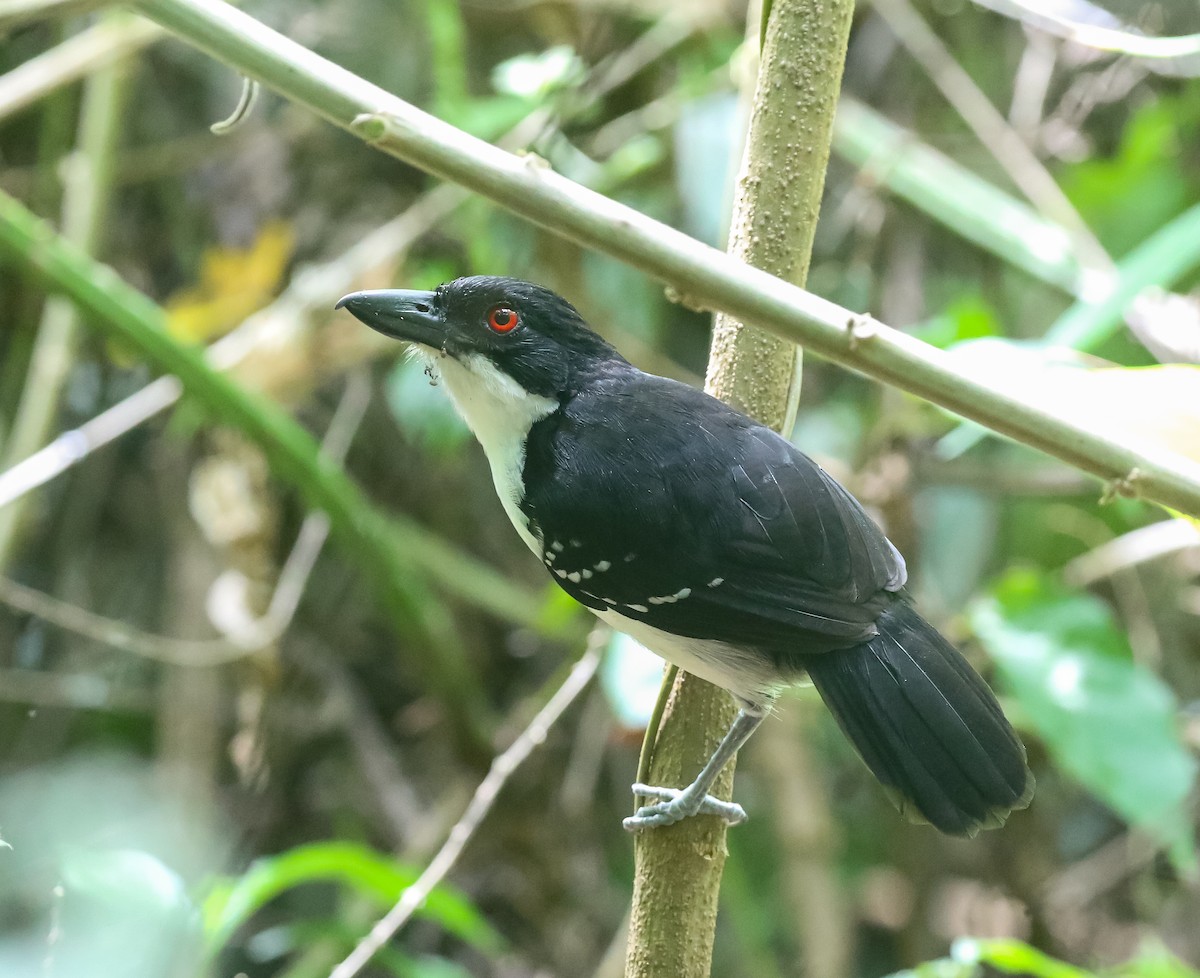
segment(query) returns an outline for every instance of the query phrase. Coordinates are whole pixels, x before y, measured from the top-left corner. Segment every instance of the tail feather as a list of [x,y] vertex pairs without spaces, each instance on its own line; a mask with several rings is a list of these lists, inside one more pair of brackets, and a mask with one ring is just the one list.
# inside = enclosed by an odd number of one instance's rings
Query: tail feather
[[981,828],[1000,826],[1012,810],[1026,807],[1033,793],[1033,778],[1027,767],[1025,751],[988,687],[956,649],[904,602],[899,600],[878,619],[879,635],[859,646],[812,656],[807,664],[811,680],[870,769],[893,796],[906,816],[928,822],[948,834],[973,835]]

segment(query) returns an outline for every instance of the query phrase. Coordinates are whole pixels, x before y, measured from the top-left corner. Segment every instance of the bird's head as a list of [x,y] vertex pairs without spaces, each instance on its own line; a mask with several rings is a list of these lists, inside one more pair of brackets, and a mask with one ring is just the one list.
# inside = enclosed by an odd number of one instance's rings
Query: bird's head
[[361,291],[345,296],[337,303],[365,324],[390,337],[411,342],[434,360],[446,357],[484,383],[515,383],[525,393],[556,400],[572,393],[581,376],[604,362],[625,363],[616,351],[588,327],[572,304],[548,289],[527,282],[501,277],[476,276],[460,278],[431,291],[393,290]]

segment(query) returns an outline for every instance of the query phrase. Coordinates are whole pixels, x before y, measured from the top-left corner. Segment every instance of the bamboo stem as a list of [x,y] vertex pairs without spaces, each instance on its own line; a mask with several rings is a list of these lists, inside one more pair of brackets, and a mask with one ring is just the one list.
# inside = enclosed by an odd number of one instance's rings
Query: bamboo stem
[[[853,11],[853,0],[774,0],[766,28],[761,61],[752,100],[749,129],[735,199],[729,252],[741,260],[801,286],[806,278],[828,162],[835,110]],[[626,978],[650,978],[661,975],[702,978],[710,972],[720,883],[726,855],[726,826],[720,819],[696,817],[670,827],[640,833],[637,841]],[[708,391],[780,430],[792,424],[799,392],[800,350],[793,343],[718,314],[714,330],[707,382]],[[649,784],[676,786],[687,785],[729,727],[736,707],[726,692],[681,671],[671,686],[661,727],[655,734]],[[733,763],[729,763],[712,789],[716,796],[728,799],[733,780]],[[751,33],[758,36],[759,18],[751,12]]]

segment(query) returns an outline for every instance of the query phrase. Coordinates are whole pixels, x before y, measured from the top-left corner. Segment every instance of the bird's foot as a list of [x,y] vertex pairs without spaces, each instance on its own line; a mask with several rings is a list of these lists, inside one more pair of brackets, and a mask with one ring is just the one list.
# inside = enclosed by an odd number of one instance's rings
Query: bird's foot
[[747,821],[747,814],[739,804],[720,800],[708,794],[681,789],[652,786],[636,783],[631,787],[635,795],[661,799],[656,803],[639,808],[635,814],[623,820],[623,826],[627,831],[634,832],[673,824],[685,818],[700,814],[716,815],[732,826]]

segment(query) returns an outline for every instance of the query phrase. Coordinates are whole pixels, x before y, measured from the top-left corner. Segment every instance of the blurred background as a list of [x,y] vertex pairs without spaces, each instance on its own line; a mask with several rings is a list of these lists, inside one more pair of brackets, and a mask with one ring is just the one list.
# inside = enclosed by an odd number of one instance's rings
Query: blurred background
[[[127,13],[0,9],[0,189],[154,300],[174,342],[211,345],[239,388],[279,402],[348,473],[330,543],[296,483],[237,422],[188,397],[32,278],[18,246],[0,248],[0,587],[0,973],[5,976],[324,976],[424,867],[460,816],[494,753],[512,742],[584,649],[589,625],[518,542],[495,497],[484,456],[419,367],[332,304],[358,287],[428,287],[466,273],[514,274],[555,288],[639,367],[700,384],[708,352],[708,317],[677,305],[639,271],[581,250],[377,152],[268,92],[224,135],[210,131],[239,101],[240,76]],[[1200,735],[1200,533],[1193,524],[897,392],[809,356],[794,440],[857,493],[905,554],[921,606],[993,682],[1028,746],[1039,793],[1003,830],[960,841],[902,821],[809,689],[791,692],[739,760],[736,792],[753,819],[730,833],[713,975],[873,978],[906,969],[949,977],[978,967],[1070,978],[1081,968],[1174,978],[1200,965],[1194,783]],[[1200,454],[1200,310],[1187,294],[1200,280],[1200,91],[1194,54],[1164,63],[1103,53],[963,0],[858,4],[809,288],[951,351],[959,362],[1141,445]],[[744,121],[739,95],[755,71],[744,3],[588,0],[247,0],[242,8],[328,58],[480,137],[538,155],[563,174],[720,246]],[[661,667],[625,642],[612,641],[594,682],[507,784],[448,879],[368,973],[426,977],[621,975],[633,845],[620,826]],[[1054,5],[1076,22],[1170,36],[1200,32],[1194,4],[1115,0]]]

